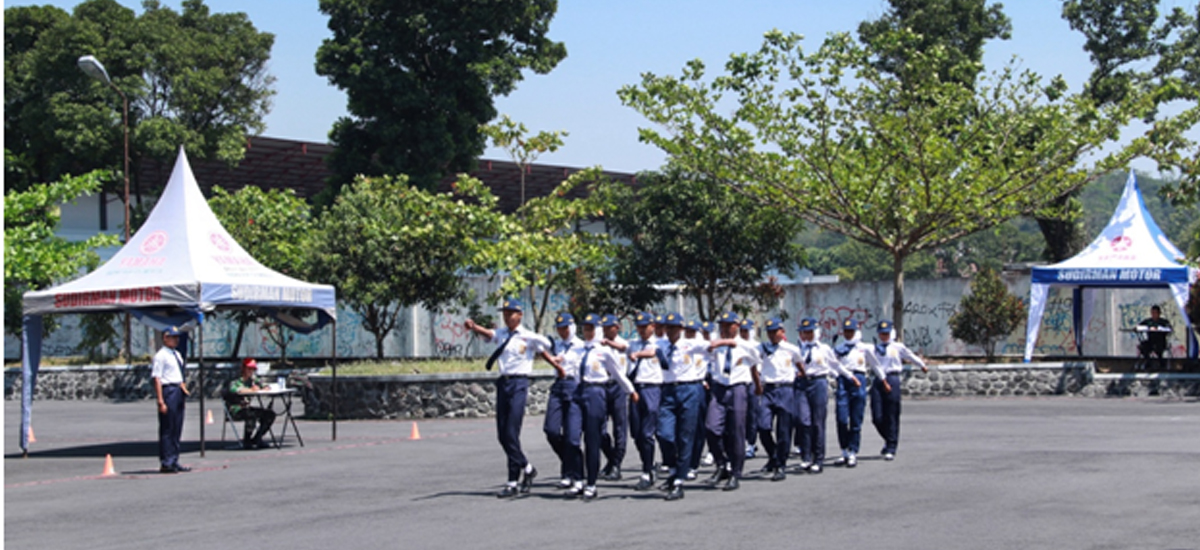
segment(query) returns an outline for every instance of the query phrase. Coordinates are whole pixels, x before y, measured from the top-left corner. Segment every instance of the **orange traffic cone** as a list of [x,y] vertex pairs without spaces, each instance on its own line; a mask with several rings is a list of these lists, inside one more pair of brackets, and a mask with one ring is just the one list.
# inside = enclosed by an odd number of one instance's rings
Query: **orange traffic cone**
[[205,423],[209,425],[214,424],[214,422],[213,413],[211,409],[208,409],[207,412]]
[[28,435],[27,439],[28,443],[34,443],[37,441],[36,440],[32,426],[31,425],[28,429]]
[[421,438],[417,423],[413,422],[411,431],[410,440],[420,440]]
[[103,473],[100,475],[105,476],[112,476],[116,475],[112,459],[111,454],[106,454],[105,464]]

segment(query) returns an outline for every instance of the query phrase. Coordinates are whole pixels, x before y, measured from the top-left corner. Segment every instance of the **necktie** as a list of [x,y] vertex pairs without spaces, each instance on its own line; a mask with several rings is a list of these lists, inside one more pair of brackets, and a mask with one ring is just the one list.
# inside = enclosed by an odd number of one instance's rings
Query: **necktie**
[[675,348],[674,344],[670,344],[669,350],[665,355],[659,347],[656,351],[660,364],[662,370],[670,370],[670,360],[673,355]]
[[803,344],[804,357],[804,361],[806,365],[811,364],[812,354],[812,349],[813,347],[811,343],[806,343]]
[[853,346],[848,342],[842,342],[835,347],[835,352],[840,359],[844,357],[853,350]]
[[486,363],[485,368],[490,371],[507,345],[515,335],[516,331],[515,330],[510,332],[510,333],[503,343],[499,346],[497,348],[489,358]]
[[761,345],[764,354],[769,358],[778,350],[778,346],[764,341]]
[[[636,383],[638,374],[640,369],[640,365],[643,359],[644,358],[639,357],[632,368],[631,374],[629,372],[629,377],[632,383]],[[641,339],[639,351],[645,350],[649,345],[648,341]]]
[[726,346],[725,363],[724,369],[723,371],[725,375],[731,374],[732,366],[732,346]]
[[887,352],[886,353],[888,342],[883,342],[881,343],[877,343],[875,347],[877,355],[881,356],[885,356]]
[[585,353],[584,353],[580,363],[580,370],[581,380],[585,379],[585,373],[588,371],[587,366],[587,362],[592,346],[589,345],[585,347]]
[[178,351],[173,349],[173,352],[177,360],[181,377],[184,383],[186,383],[186,367],[181,355]]

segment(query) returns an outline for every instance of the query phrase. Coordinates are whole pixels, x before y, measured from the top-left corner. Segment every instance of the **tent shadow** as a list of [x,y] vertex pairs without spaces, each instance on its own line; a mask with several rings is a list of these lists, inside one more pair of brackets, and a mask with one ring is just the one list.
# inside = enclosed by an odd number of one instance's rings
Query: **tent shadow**
[[[33,458],[73,458],[102,457],[107,454],[126,457],[158,457],[158,440],[149,441],[134,441],[112,442],[39,450],[29,452],[28,457]],[[200,449],[200,441],[181,441],[181,453],[198,453]],[[229,442],[223,443],[219,441],[206,441],[206,451],[214,451],[225,450]],[[5,458],[23,458],[23,452],[5,454]]]

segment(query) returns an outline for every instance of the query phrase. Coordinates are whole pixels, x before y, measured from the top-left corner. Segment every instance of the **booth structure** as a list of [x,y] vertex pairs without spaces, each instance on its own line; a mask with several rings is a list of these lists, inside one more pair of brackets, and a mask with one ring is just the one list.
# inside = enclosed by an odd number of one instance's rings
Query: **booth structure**
[[[332,322],[336,331],[336,298],[333,286],[304,282],[268,269],[247,253],[218,221],[200,190],[182,147],[170,178],[160,198],[144,224],[110,260],[91,273],[56,287],[23,294],[23,375],[20,447],[28,452],[33,397],[41,358],[42,316],[50,314],[124,312],[159,330],[174,325],[186,331],[180,344],[184,357],[189,340],[198,337],[199,383],[204,385],[203,342],[203,318],[220,309],[261,309],[289,328],[304,333],[315,331]],[[201,452],[204,448],[204,426],[201,422]],[[200,408],[204,409],[204,391],[200,391]],[[316,312],[315,321],[303,320]]]
[[1054,265],[1033,268],[1030,295],[1024,361],[1031,361],[1051,286],[1072,288],[1072,316],[1076,349],[1082,356],[1084,336],[1092,314],[1095,288],[1168,288],[1173,296],[1185,325],[1188,357],[1197,357],[1197,345],[1194,331],[1186,313],[1190,284],[1197,281],[1198,271],[1181,263],[1185,257],[1165,236],[1145,207],[1135,176],[1131,170],[1119,203],[1109,223],[1090,245],[1074,257]]

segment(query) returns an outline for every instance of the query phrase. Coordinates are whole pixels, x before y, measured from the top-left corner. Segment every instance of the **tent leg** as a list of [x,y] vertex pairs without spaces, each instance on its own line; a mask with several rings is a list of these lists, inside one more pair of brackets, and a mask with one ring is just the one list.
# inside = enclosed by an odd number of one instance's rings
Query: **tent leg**
[[333,361],[332,368],[331,396],[332,400],[332,409],[333,411],[331,427],[332,432],[331,437],[333,442],[337,440],[337,424],[338,410],[337,381],[337,321],[332,322],[332,351],[331,356]]
[[197,351],[199,375],[198,389],[199,393],[200,421],[200,455],[203,459],[206,455],[204,414],[205,404],[205,383],[203,355],[203,325],[198,326],[198,336]]

